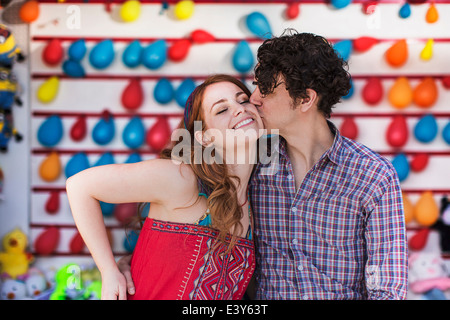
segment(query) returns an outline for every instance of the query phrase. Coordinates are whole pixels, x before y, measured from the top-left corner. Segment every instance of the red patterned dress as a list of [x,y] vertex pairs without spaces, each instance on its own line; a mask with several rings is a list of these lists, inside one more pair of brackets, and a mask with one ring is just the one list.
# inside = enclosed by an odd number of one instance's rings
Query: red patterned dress
[[233,248],[228,254],[224,254],[227,249],[226,245],[213,246],[218,232],[210,227],[197,224],[189,224],[168,222],[147,218],[142,229],[131,260],[131,271],[136,290],[135,295],[128,295],[128,299],[141,300],[237,300],[242,299],[255,268],[255,251],[250,231],[247,238],[239,238]]

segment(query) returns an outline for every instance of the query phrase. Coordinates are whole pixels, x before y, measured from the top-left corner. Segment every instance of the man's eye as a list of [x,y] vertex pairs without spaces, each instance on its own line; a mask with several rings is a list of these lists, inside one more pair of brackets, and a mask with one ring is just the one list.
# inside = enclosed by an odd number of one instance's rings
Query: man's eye
[[258,85],[258,82],[257,81],[253,81],[252,84],[256,86]]

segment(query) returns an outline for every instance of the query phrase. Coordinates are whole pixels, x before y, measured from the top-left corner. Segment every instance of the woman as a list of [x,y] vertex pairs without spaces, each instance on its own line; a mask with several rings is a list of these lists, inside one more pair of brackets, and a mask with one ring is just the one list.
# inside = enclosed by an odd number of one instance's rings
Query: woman
[[[249,103],[250,92],[241,82],[228,75],[214,75],[196,88],[187,101],[180,129],[186,129],[180,149],[178,143],[163,151],[160,158],[133,164],[114,164],[87,169],[69,178],[66,187],[71,208],[76,224],[102,275],[102,299],[126,299],[126,282],[123,274],[119,271],[109,244],[100,208],[99,201],[114,203],[150,202],[151,206],[134,251],[131,264],[131,271],[136,291],[132,299],[241,299],[252,275],[255,263],[253,242],[251,236],[251,211],[248,202],[247,186],[253,167],[252,162],[232,163],[235,153],[255,154],[256,142],[263,125],[255,106]],[[242,134],[246,139],[242,142],[235,142]],[[225,159],[225,164],[210,159]]]

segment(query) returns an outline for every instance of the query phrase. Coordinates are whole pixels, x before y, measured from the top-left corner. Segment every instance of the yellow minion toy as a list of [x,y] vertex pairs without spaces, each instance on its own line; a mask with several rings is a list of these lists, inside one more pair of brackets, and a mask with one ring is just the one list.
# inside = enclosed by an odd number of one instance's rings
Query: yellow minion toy
[[24,57],[16,43],[13,35],[7,26],[0,24],[0,65],[7,67],[12,67],[15,59],[19,62],[23,61]]

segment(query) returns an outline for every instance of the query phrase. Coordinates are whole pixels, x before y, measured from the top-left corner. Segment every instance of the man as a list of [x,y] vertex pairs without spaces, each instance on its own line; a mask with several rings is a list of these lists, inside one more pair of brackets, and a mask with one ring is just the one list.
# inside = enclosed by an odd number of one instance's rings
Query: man
[[[323,37],[311,34],[296,32],[267,40],[258,48],[258,63],[255,69],[255,80],[256,88],[249,101],[257,106],[267,130],[278,129],[280,140],[275,147],[279,159],[266,164],[259,163],[251,179],[250,193],[254,216],[257,253],[256,288],[256,299],[405,299],[407,286],[407,251],[401,191],[396,173],[391,163],[366,147],[342,136],[333,124],[328,121],[334,106],[350,90],[350,76],[346,70],[346,64]],[[125,270],[130,267],[122,264],[121,269]]]

